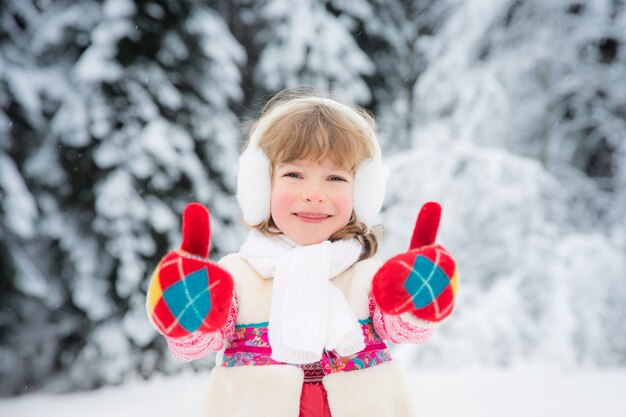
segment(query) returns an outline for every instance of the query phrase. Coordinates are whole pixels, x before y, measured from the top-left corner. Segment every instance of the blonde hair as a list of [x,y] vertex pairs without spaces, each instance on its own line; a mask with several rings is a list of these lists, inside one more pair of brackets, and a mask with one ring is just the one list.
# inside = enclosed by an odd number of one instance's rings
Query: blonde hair
[[[260,139],[259,146],[270,161],[270,177],[274,177],[275,165],[300,159],[310,160],[316,162],[328,158],[341,168],[355,174],[361,163],[372,158],[374,154],[373,146],[367,132],[343,112],[325,105],[323,100],[314,100],[314,98],[323,98],[318,94],[312,94],[312,90],[283,90],[271,98],[264,107],[259,118],[251,129],[251,135],[263,120],[279,106],[286,111],[281,111],[282,116],[276,117]],[[374,255],[378,248],[378,239],[382,234],[382,226],[376,226],[370,230],[365,224],[357,220],[353,210],[350,220],[344,228],[334,233],[328,240],[333,241],[355,237],[364,248],[360,259],[366,259]],[[255,229],[268,236],[274,236],[280,234],[270,214],[269,218],[256,225],[250,225],[243,222],[246,226]],[[352,108],[374,131],[375,125],[373,116],[364,109],[353,107]],[[310,97],[312,100],[297,100]]]

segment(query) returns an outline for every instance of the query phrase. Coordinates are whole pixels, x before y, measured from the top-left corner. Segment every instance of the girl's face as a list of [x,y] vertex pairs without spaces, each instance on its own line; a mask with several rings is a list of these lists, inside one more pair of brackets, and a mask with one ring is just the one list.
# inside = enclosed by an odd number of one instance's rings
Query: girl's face
[[278,229],[289,238],[302,245],[316,244],[328,239],[331,235],[345,227],[349,222],[353,209],[353,175],[348,171],[342,169],[329,159],[325,159],[319,162],[314,162],[307,160],[297,160],[279,164],[275,167],[272,187],[270,207],[271,215]]

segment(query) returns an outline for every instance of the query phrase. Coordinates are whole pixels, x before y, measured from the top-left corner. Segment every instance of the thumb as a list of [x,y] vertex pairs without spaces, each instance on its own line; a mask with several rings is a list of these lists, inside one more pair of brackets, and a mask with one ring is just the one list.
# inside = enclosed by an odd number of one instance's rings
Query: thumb
[[410,249],[415,249],[419,247],[432,244],[435,242],[441,216],[441,206],[435,202],[427,202],[422,207],[418,215],[411,240]]
[[210,243],[210,228],[209,211],[202,204],[196,203],[190,203],[185,208],[183,215],[182,239],[181,250],[203,258],[208,258]]

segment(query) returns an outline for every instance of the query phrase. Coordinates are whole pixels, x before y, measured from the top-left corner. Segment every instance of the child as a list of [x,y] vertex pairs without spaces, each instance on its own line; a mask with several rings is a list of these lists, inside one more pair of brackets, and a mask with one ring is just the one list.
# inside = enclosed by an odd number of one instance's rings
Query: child
[[245,223],[252,229],[239,252],[225,257],[216,265],[209,262],[209,216],[203,205],[189,204],[183,216],[183,241],[181,249],[169,253],[158,265],[148,291],[148,314],[154,326],[163,334],[174,357],[190,361],[216,350],[216,366],[211,372],[205,416],[234,417],[354,417],[411,416],[409,395],[397,362],[392,360],[384,341],[419,343],[428,340],[434,328],[453,310],[457,279],[455,263],[443,247],[434,244],[440,213],[439,205],[428,203],[419,214],[409,251],[393,258],[383,265],[375,256],[379,240],[372,227],[383,202],[386,174],[372,119],[366,112],[320,96],[282,92],[269,101],[250,133],[248,144],[241,157],[237,196]]

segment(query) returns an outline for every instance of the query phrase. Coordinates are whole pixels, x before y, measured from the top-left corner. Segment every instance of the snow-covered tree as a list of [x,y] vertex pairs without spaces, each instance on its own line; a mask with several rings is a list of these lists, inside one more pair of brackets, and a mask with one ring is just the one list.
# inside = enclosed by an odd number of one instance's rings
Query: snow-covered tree
[[376,115],[382,143],[388,151],[393,152],[409,148],[413,131],[421,103],[414,97],[417,83],[427,64],[424,48],[424,39],[434,38],[453,8],[453,1],[442,1],[374,0],[369,2],[368,7],[355,7],[353,2],[336,0],[337,6],[356,19],[359,23],[357,30],[357,39],[361,47],[373,61],[376,69],[370,80],[373,98],[371,106]]
[[2,388],[5,393],[56,375],[55,389],[86,387],[120,381],[125,374],[171,368],[175,362],[162,359],[163,345],[145,319],[144,294],[151,268],[165,251],[178,244],[179,215],[185,203],[195,199],[211,207],[215,234],[220,238],[213,241],[214,255],[232,250],[241,230],[227,226],[233,222],[236,205],[227,195],[232,194],[239,143],[239,121],[230,107],[242,98],[239,69],[245,62],[245,52],[232,36],[220,16],[202,3],[114,0],[100,1],[35,3],[14,0],[3,5],[2,126],[9,134],[2,144],[3,235],[3,274],[8,279],[2,295],[12,307],[2,322],[3,353],[2,371],[12,375]]
[[608,196],[598,191],[594,183],[577,170],[568,170],[566,181],[545,169],[539,161],[496,148],[489,149],[472,144],[454,143],[445,145],[426,145],[407,153],[389,158],[392,173],[386,206],[383,215],[386,231],[383,259],[407,248],[410,230],[421,204],[429,200],[439,201],[444,208],[438,240],[456,256],[460,276],[457,308],[449,322],[443,324],[431,342],[413,353],[419,366],[462,366],[483,364],[506,366],[531,362],[565,366],[588,365],[623,366],[626,352],[626,327],[618,325],[624,316],[623,301],[626,297],[626,259],[622,236],[602,233],[595,225],[594,211],[610,203]]
[[626,311],[616,300],[626,298],[626,223],[624,219],[624,182],[625,82],[626,59],[623,54],[625,9],[620,2],[512,1],[491,3],[471,0],[457,3],[435,36],[417,39],[427,65],[415,86],[415,129],[413,133],[413,152],[399,159],[395,170],[404,179],[391,191],[386,214],[390,242],[395,242],[404,230],[402,225],[413,220],[420,200],[435,199],[444,202],[444,238],[458,255],[463,284],[457,317],[441,334],[446,335],[423,352],[437,360],[442,349],[446,358],[473,358],[483,363],[510,364],[525,360],[549,361],[570,365],[582,363],[609,365],[624,364],[626,334],[617,324]]
[[35,2],[25,1],[3,2],[0,17],[1,42],[0,77],[1,104],[0,186],[1,200],[0,243],[2,258],[0,263],[2,319],[0,325],[1,351],[0,370],[3,394],[36,385],[58,369],[62,350],[71,353],[82,337],[74,337],[85,323],[69,300],[72,285],[67,275],[70,264],[65,262],[66,255],[57,238],[61,234],[59,218],[49,214],[51,209],[69,196],[73,185],[70,180],[72,166],[64,166],[64,151],[62,145],[49,140],[51,119],[57,111],[66,91],[65,73],[70,69],[65,60],[76,55],[85,39],[80,39],[65,48],[61,44],[65,31],[75,34],[87,31],[98,20],[94,13],[98,7],[94,2],[83,2],[79,8],[66,9],[64,4],[46,11]]
[[262,23],[262,27],[256,38],[257,44],[261,49],[259,60],[255,72],[255,85],[269,92],[274,92],[286,87],[305,85],[311,86],[321,91],[331,91],[339,98],[356,103],[367,104],[371,99],[371,92],[363,77],[373,73],[374,66],[370,58],[360,49],[351,31],[355,22],[348,16],[339,12],[333,13],[330,2],[314,0],[299,0],[295,1],[277,0],[268,0],[257,10]]
[[537,0],[498,2],[492,5],[479,0],[472,0],[460,3],[435,38],[425,37],[419,40],[427,60],[427,68],[416,88],[416,98],[420,104],[416,114],[420,131],[417,136],[417,145],[434,137],[440,140],[466,140],[483,145],[505,147],[517,153],[539,159],[547,167],[552,169],[564,163],[576,167],[595,179],[602,188],[614,190],[623,183],[623,169],[619,168],[623,161],[626,125],[623,108],[626,104],[626,85],[623,74],[626,69],[626,58],[622,50],[626,40],[626,13],[623,3],[608,0],[574,2],[567,0],[545,2]]

